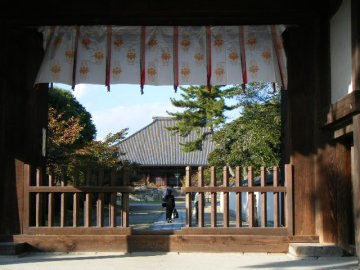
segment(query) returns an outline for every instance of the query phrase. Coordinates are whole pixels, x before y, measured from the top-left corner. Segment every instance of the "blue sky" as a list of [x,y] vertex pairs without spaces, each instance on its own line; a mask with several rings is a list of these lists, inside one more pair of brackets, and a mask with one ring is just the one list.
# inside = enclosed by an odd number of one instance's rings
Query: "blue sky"
[[[180,87],[177,93],[174,92],[173,86],[151,86],[145,85],[144,90],[144,94],[141,94],[139,85],[112,85],[109,93],[104,85],[88,85],[82,84],[76,85],[74,92],[70,86],[61,84],[54,84],[54,86],[71,91],[77,99],[91,115],[97,130],[97,139],[103,139],[109,132],[114,133],[119,131],[124,128],[129,128],[128,135],[130,135],[142,128],[151,123],[154,116],[168,116],[167,111],[174,112],[180,110],[171,104],[170,98],[181,98],[180,91]],[[238,112],[232,112],[227,114],[229,120],[239,115]]]

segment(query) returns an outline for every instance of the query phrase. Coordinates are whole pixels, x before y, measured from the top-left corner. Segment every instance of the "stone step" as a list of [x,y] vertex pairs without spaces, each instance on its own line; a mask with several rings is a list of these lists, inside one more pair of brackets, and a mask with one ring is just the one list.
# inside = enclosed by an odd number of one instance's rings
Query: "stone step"
[[297,257],[340,257],[345,255],[345,253],[343,249],[333,244],[315,243],[290,243],[289,245],[289,249],[288,254]]
[[26,252],[26,243],[22,242],[21,243],[9,242],[0,242],[0,255],[20,255]]

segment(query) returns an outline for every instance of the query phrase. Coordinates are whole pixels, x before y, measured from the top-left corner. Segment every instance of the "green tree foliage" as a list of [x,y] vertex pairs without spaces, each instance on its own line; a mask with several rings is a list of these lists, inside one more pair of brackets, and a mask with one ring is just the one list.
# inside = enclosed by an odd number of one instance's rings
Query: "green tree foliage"
[[61,175],[64,167],[66,167],[68,172],[68,180],[73,181],[69,175],[76,170],[80,170],[115,167],[122,165],[119,159],[119,153],[117,145],[120,141],[124,139],[127,133],[127,129],[124,129],[114,134],[110,133],[106,136],[104,140],[95,140],[96,130],[91,118],[91,114],[81,105],[69,91],[58,89],[53,89],[49,94],[49,108],[47,153],[48,167],[57,176]]
[[280,96],[279,91],[274,92],[271,86],[262,84],[252,84],[246,90],[246,92],[240,95],[239,100],[242,111],[241,116],[232,122],[227,124],[220,130],[214,134],[213,139],[216,144],[216,148],[209,156],[209,161],[210,165],[219,167],[227,165],[232,166],[256,166],[254,167],[278,165],[280,161],[281,149],[281,131]]
[[56,113],[62,115],[62,119],[65,121],[72,117],[79,119],[79,123],[83,128],[80,133],[77,139],[73,142],[74,147],[80,147],[84,145],[94,139],[96,135],[96,128],[92,121],[92,117],[90,113],[78,102],[71,92],[57,88],[53,88],[49,93],[49,102],[48,100],[49,107],[55,109]]
[[193,141],[182,144],[183,151],[188,152],[202,149],[202,141],[219,129],[226,121],[224,114],[225,111],[232,110],[238,106],[234,105],[227,105],[226,100],[234,97],[240,93],[240,87],[235,87],[227,88],[218,86],[212,87],[210,91],[204,86],[191,86],[187,88],[181,88],[182,92],[180,99],[171,98],[171,103],[176,107],[184,109],[182,112],[166,112],[171,116],[175,117],[178,121],[175,126],[167,128],[170,130],[178,133],[182,136],[186,136],[191,132],[196,132],[197,138]]
[[87,144],[83,147],[75,151],[75,162],[79,166],[86,167],[91,166],[92,168],[101,167],[117,167],[122,165],[119,158],[119,154],[118,143],[125,138],[128,129],[124,129],[114,134],[110,133],[106,136],[104,140],[93,140]]

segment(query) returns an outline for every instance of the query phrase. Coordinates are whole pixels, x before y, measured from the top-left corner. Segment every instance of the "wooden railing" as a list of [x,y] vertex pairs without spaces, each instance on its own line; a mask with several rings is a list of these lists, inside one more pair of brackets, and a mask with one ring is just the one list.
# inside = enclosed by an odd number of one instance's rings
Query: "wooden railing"
[[93,180],[95,174],[88,169],[82,178],[85,179],[81,185],[78,171],[72,179],[74,179],[72,185],[69,185],[65,175],[56,182],[53,175],[46,175],[38,168],[34,169],[25,163],[23,167],[24,197],[22,233],[27,234],[126,234],[130,233],[129,222],[129,193],[134,192],[133,187],[129,186],[129,179],[127,170],[123,171],[121,186],[116,184],[117,179],[115,169],[107,173],[109,181],[104,182],[104,170],[99,170],[95,184]]
[[[19,197],[19,212],[23,234],[81,235],[128,235],[132,233],[129,222],[129,193],[134,193],[134,188],[129,185],[129,174],[127,170],[121,171],[121,182],[115,170],[108,171],[105,178],[104,169],[96,172],[88,170],[80,175],[77,171],[73,174],[71,184],[67,181],[66,173],[56,180],[52,174],[46,175],[38,168],[32,168],[28,165],[18,162],[17,167],[22,169],[17,184],[23,182],[23,195]],[[293,167],[286,164],[280,178],[280,170],[277,166],[272,168],[272,185],[266,185],[266,168],[261,168],[260,184],[254,182],[254,171],[252,167],[246,168],[246,174],[241,167],[236,167],[234,182],[230,184],[229,167],[224,167],[222,175],[222,181],[217,181],[215,168],[210,168],[210,185],[204,186],[204,167],[199,167],[197,173],[197,185],[191,185],[191,179],[192,173],[190,167],[186,168],[185,186],[181,189],[185,194],[185,201],[186,221],[183,228],[175,234],[210,235],[280,235],[284,236],[293,235]],[[197,191],[199,195],[198,219],[195,225],[193,213],[193,196]],[[269,226],[267,206],[269,193],[273,196],[273,222]],[[234,197],[235,207],[229,203]],[[242,203],[246,197],[247,207]],[[246,178],[248,183],[243,184]],[[255,200],[260,200],[258,205]]]
[[[181,190],[185,192],[186,214],[186,227],[183,232],[198,234],[254,234],[277,235],[293,235],[293,169],[292,165],[285,165],[284,170],[284,184],[280,184],[279,179],[279,167],[272,167],[272,173],[273,177],[272,185],[266,185],[266,171],[264,167],[261,168],[260,185],[254,185],[254,170],[251,166],[247,168],[247,176],[242,176],[242,171],[240,167],[236,167],[235,174],[235,185],[229,186],[229,168],[224,166],[222,183],[217,185],[215,168],[211,167],[210,185],[204,187],[204,167],[198,167],[197,186],[191,186],[191,172],[190,167],[186,167],[186,173],[185,186]],[[267,225],[267,197],[270,192],[273,196],[273,215],[274,219],[271,227]],[[230,226],[229,199],[229,193],[235,194],[236,198],[235,217],[232,221],[232,226]],[[223,200],[222,219],[222,224],[219,225],[218,216],[218,194],[222,192]],[[194,221],[193,208],[193,196],[198,191],[198,210],[197,225]],[[255,205],[255,193],[260,194],[260,207],[261,211],[257,212]],[[243,209],[242,200],[243,196],[247,196],[247,213],[243,213]],[[210,207],[210,216],[207,220],[211,224],[205,224],[205,209]],[[205,208],[205,193],[210,195],[210,202]],[[247,223],[242,218],[243,214],[247,214]],[[247,185],[243,185],[242,180],[247,178]],[[261,220],[255,221],[259,213]]]

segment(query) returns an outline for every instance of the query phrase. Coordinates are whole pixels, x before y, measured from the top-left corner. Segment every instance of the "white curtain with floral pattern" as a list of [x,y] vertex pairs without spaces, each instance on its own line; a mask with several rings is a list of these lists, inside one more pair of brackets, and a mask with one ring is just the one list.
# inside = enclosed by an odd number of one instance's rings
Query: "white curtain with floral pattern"
[[287,87],[286,59],[282,43],[281,35],[285,28],[281,25],[264,25],[262,26],[136,26],[71,26],[43,27],[39,30],[44,34],[45,55],[37,76],[35,83],[62,83],[74,86],[81,83],[90,84],[102,84],[108,87],[112,84],[139,84],[143,89],[143,85],[174,85],[175,89],[179,85],[216,85],[245,84],[251,82],[276,82],[285,88]]

